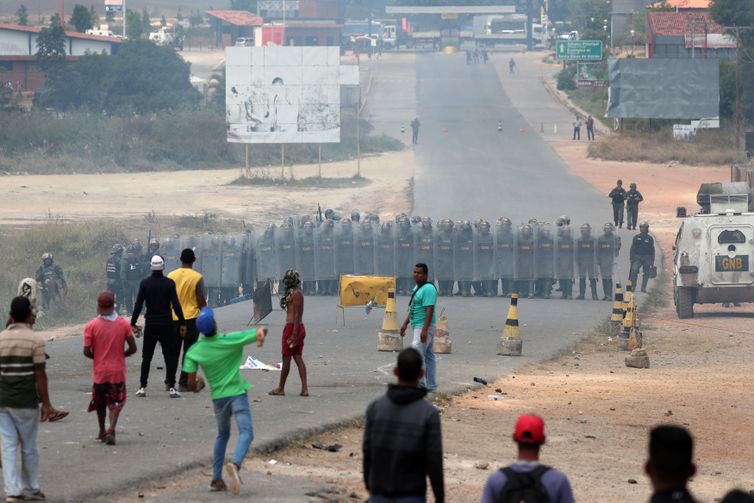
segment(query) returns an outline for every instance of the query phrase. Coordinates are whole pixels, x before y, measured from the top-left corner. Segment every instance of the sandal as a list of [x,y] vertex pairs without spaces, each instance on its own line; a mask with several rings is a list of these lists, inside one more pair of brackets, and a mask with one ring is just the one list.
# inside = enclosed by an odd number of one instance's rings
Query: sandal
[[283,391],[279,391],[276,389],[269,391],[268,394],[268,395],[273,396],[285,396],[285,392]]
[[53,422],[55,422],[63,419],[69,415],[69,411],[63,411],[57,410],[48,417],[48,421]]

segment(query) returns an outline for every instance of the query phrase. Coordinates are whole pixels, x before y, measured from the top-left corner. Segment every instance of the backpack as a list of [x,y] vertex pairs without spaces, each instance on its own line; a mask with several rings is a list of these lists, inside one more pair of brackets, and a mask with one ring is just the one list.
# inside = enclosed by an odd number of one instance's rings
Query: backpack
[[550,466],[540,465],[530,472],[518,472],[509,467],[501,468],[507,479],[497,499],[497,503],[550,503],[550,497],[541,481],[542,475],[550,469]]

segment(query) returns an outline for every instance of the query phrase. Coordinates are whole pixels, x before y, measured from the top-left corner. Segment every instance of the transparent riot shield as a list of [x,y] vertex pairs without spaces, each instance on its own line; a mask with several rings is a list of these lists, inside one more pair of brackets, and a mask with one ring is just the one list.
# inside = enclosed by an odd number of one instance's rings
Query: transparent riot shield
[[534,293],[535,269],[535,236],[533,227],[529,224],[525,224],[520,227],[516,237],[516,241],[515,256],[516,256],[515,285],[516,292],[522,297],[532,297]]
[[227,234],[222,236],[221,249],[221,264],[222,270],[220,283],[221,293],[220,297],[223,304],[241,295],[243,288],[242,282],[243,252],[244,234]]
[[515,235],[513,230],[511,221],[506,218],[502,217],[497,219],[495,226],[495,266],[497,277],[501,278],[501,285],[502,295],[507,297],[514,292],[515,266]]
[[576,248],[575,253],[577,272],[579,279],[579,293],[578,298],[582,299],[586,298],[587,292],[586,293],[587,283],[589,286],[592,299],[597,301],[596,280],[596,241],[589,224],[583,224],[579,230],[579,235],[576,241]]
[[572,290],[575,267],[575,242],[572,230],[569,225],[561,225],[556,228],[555,233],[555,277],[558,281],[558,289],[561,293],[561,298],[567,299],[572,297]]
[[473,229],[470,222],[463,220],[456,223],[454,231],[454,274],[461,295],[466,296],[471,296],[471,284],[474,278],[474,238]]
[[162,239],[160,251],[165,263],[164,275],[167,275],[181,266],[180,260],[180,256],[182,249],[180,236],[174,235]]
[[214,306],[221,305],[221,274],[222,270],[221,261],[221,256],[222,236],[217,234],[205,234],[200,237],[200,243],[197,255],[201,255],[202,259],[201,267],[201,272],[207,293],[209,303]]
[[398,295],[409,295],[412,289],[414,284],[412,279],[413,275],[414,258],[415,244],[414,240],[415,236],[408,218],[402,218],[397,225],[395,236],[395,264]]
[[355,232],[353,224],[350,219],[344,217],[337,226],[336,245],[336,270],[338,278],[342,274],[354,274],[355,270],[355,263],[354,259],[355,251]]
[[297,260],[297,269],[300,275],[302,282],[302,287],[305,295],[312,295],[316,293],[315,260],[315,246],[314,225],[312,221],[305,221],[301,229],[299,229],[295,236],[296,240]]
[[429,270],[429,282],[433,283],[437,277],[437,272],[434,253],[434,234],[432,222],[429,217],[424,217],[419,225],[417,226],[415,242],[415,263],[423,263],[427,265]]
[[488,297],[497,296],[498,290],[498,285],[495,267],[494,252],[495,246],[494,239],[489,222],[485,220],[480,220],[477,225],[474,252],[475,274],[475,294]]
[[334,222],[328,218],[317,230],[315,237],[315,271],[317,282],[317,293],[320,295],[335,295],[337,292],[337,279],[335,265],[335,249],[336,243],[334,229]]
[[535,275],[536,279],[535,292],[535,296],[543,298],[550,298],[551,296],[555,273],[555,244],[551,225],[540,223],[536,236],[535,249]]
[[611,300],[614,274],[614,264],[619,254],[621,243],[620,237],[616,234],[613,224],[609,223],[604,225],[602,234],[597,238],[596,249],[596,258],[598,269],[598,273],[602,280],[603,296],[603,300]]
[[359,225],[356,239],[355,268],[356,274],[365,275],[373,275],[375,271],[375,252],[376,234],[373,225],[364,218]]
[[255,243],[256,239],[253,229],[247,229],[243,235],[242,248],[242,259],[241,282],[243,289],[245,295],[251,294],[256,286],[256,275],[257,271]]
[[438,282],[438,293],[442,296],[449,296],[453,294],[455,280],[454,269],[454,243],[453,222],[448,219],[444,219],[439,222],[434,236],[435,276]]
[[379,230],[376,241],[376,271],[378,275],[392,276],[395,275],[395,239],[393,229],[393,222],[387,221],[382,223]]
[[269,224],[264,231],[257,239],[256,247],[257,255],[257,280],[261,282],[270,281],[274,286],[279,278],[276,244],[276,233],[277,229],[274,224]]
[[295,240],[293,226],[286,222],[279,227],[276,234],[276,247],[278,258],[278,279],[281,280],[287,270],[295,268],[296,264],[296,259]]

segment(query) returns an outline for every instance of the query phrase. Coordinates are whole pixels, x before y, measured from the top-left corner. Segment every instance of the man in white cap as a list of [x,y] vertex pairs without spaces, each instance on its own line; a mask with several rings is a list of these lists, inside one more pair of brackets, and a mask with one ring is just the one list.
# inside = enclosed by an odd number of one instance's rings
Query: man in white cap
[[[144,341],[142,347],[142,355],[140,387],[136,393],[136,397],[145,397],[151,363],[155,348],[158,342],[161,346],[164,359],[166,372],[165,383],[171,398],[180,398],[179,392],[175,389],[176,373],[178,364],[181,340],[186,334],[186,324],[181,306],[178,299],[175,282],[163,275],[164,261],[160,256],[154,255],[150,263],[151,275],[141,281],[131,320],[131,327],[136,333],[136,326],[143,304],[146,304],[144,335]],[[174,333],[172,325],[172,315],[175,311],[180,329],[178,334]]]

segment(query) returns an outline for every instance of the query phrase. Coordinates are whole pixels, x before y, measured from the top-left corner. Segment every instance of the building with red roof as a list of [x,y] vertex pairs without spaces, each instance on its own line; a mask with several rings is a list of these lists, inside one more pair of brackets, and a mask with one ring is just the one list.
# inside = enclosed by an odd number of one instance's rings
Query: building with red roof
[[727,34],[724,28],[713,21],[708,12],[683,11],[671,12],[647,11],[646,19],[647,57],[652,58],[710,58],[731,60],[736,58],[736,43],[735,38]]

